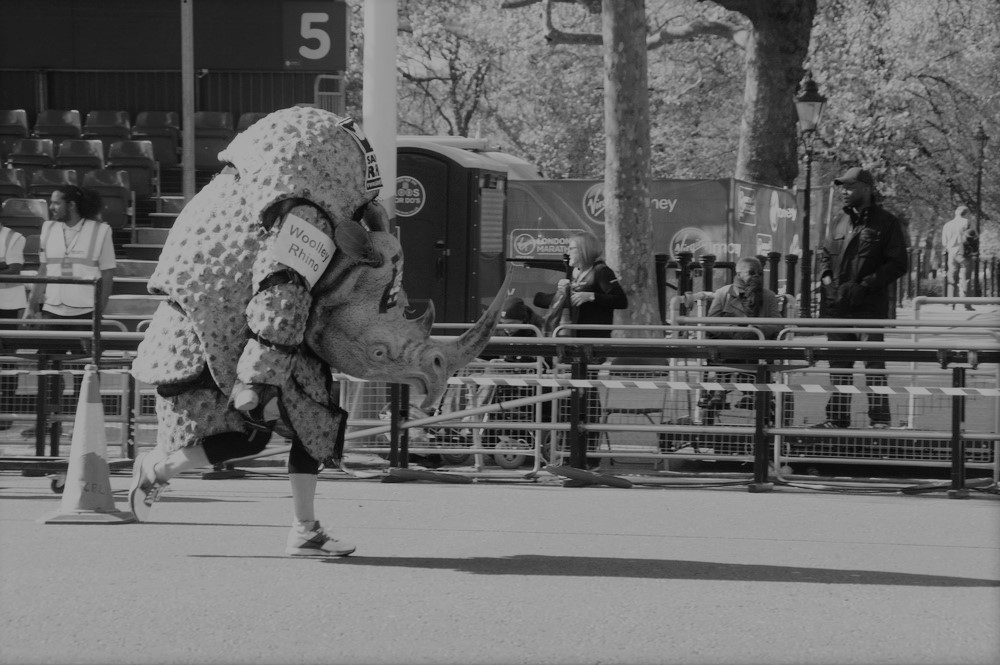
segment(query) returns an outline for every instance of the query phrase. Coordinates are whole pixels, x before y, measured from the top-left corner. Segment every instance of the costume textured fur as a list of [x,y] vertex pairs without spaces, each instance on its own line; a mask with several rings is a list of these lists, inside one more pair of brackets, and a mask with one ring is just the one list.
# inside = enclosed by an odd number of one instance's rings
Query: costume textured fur
[[362,132],[349,120],[316,108],[295,107],[270,114],[236,137],[219,158],[229,165],[185,206],[169,235],[149,285],[150,292],[168,297],[155,313],[132,368],[136,378],[157,386],[158,446],[168,453],[222,432],[247,432],[250,409],[234,407],[234,399],[250,388],[277,410],[282,420],[266,423],[298,437],[317,460],[328,461],[333,454],[345,415],[332,399],[331,369],[363,378],[409,382],[425,393],[429,403],[444,390],[448,376],[476,356],[490,338],[499,315],[499,299],[467,333],[447,343],[429,339],[433,307],[420,319],[406,319],[407,300],[402,288],[403,253],[376,198],[381,183],[375,156]]

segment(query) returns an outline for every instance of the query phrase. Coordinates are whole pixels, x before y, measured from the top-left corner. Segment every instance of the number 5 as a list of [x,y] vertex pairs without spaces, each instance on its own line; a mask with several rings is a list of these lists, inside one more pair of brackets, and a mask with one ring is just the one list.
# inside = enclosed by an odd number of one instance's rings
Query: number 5
[[331,50],[331,40],[329,35],[325,30],[313,26],[313,24],[327,23],[330,19],[329,14],[322,12],[306,12],[301,15],[300,34],[304,40],[318,40],[318,47],[312,48],[304,45],[299,47],[298,53],[305,58],[317,60],[325,57]]

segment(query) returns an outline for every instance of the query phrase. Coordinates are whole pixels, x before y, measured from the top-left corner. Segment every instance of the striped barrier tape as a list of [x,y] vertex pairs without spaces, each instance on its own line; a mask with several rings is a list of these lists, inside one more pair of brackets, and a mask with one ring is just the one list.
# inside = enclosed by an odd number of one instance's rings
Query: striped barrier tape
[[940,387],[928,387],[908,386],[902,387],[874,386],[799,384],[794,385],[769,383],[765,384],[735,382],[731,383],[634,380],[551,379],[530,377],[516,378],[476,377],[451,377],[447,383],[451,385],[471,384],[481,386],[591,388],[604,387],[618,389],[628,388],[650,390],[672,389],[677,390],[738,390],[746,392],[795,393],[828,393],[904,395],[929,396],[975,396],[1000,397],[1000,388]]

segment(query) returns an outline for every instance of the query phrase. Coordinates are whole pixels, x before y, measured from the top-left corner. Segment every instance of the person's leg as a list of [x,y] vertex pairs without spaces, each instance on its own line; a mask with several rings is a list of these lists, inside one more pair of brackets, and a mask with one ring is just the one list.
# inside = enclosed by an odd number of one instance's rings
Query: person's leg
[[957,297],[961,295],[962,286],[961,285],[961,280],[962,258],[949,251],[947,259],[948,263],[948,279],[951,289],[951,295]]
[[[973,266],[973,261],[971,257],[964,257],[961,262],[960,275],[959,281],[960,287],[960,297],[966,297],[970,295],[974,295],[971,290],[971,278]],[[965,302],[964,307],[966,310],[973,311],[975,307]]]
[[133,463],[133,474],[129,494],[130,507],[138,522],[147,521],[151,507],[171,479],[187,471],[223,463],[229,460],[257,454],[265,448],[271,436],[271,431],[250,428],[245,432],[225,432],[205,437],[197,444],[181,448],[168,454],[159,447],[150,452],[139,455]]
[[[851,399],[849,394],[832,391],[825,409],[827,419],[825,425],[843,428],[849,427],[851,422],[851,415],[850,411]],[[831,372],[830,378],[833,385],[850,385],[853,381],[852,373]],[[828,341],[858,341],[858,335],[851,333],[828,333]],[[830,370],[841,369],[849,369],[853,367],[855,361],[845,360],[829,361]]]
[[292,555],[346,556],[355,551],[356,547],[353,543],[334,538],[327,534],[315,516],[315,497],[320,465],[314,458],[310,456],[298,438],[293,438],[288,461],[288,470],[293,502],[293,524],[287,540],[286,553]]
[[[891,414],[887,394],[868,393],[868,413],[871,424],[875,427],[888,427],[891,423]],[[865,383],[867,387],[888,386],[888,377],[884,374],[873,374],[865,373]],[[880,333],[860,334],[861,341],[884,342],[884,335]],[[866,369],[873,369],[884,370],[886,366],[884,361],[878,360],[870,360],[865,362]]]

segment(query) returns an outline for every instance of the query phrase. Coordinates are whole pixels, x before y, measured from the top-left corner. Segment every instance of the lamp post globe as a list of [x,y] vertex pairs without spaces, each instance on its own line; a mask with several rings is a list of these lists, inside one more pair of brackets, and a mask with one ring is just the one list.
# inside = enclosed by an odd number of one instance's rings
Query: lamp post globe
[[820,94],[818,86],[810,75],[804,83],[802,94],[795,98],[795,103],[799,127],[804,142],[806,161],[806,174],[803,200],[804,208],[801,242],[801,297],[800,318],[810,318],[812,314],[812,277],[813,267],[810,235],[811,217],[811,182],[812,146],[816,130],[821,119],[827,98]]

